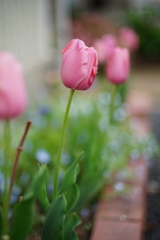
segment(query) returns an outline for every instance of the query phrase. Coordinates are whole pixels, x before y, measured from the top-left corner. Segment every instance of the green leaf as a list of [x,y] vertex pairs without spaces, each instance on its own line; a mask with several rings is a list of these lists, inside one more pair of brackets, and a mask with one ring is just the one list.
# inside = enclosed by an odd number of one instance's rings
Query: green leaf
[[0,237],[2,233],[2,209],[0,205]]
[[68,215],[69,211],[70,213],[71,211],[77,202],[80,194],[78,186],[75,182],[67,191],[65,194],[65,196],[67,203],[66,212]]
[[13,222],[12,222],[9,234],[10,236],[10,240],[26,240],[27,237],[32,227],[33,223],[33,210],[35,201],[38,193],[42,185],[45,171],[45,167],[42,167],[38,172],[37,174],[31,183],[22,201],[16,204],[13,213]]
[[13,240],[25,240],[29,233],[32,227],[33,223],[33,200],[31,197],[31,199],[24,201],[21,202],[16,205],[14,209],[13,218],[13,222],[11,226],[10,233],[9,231],[10,239]]
[[101,184],[101,182],[103,174],[104,169],[102,167],[101,169],[97,169],[93,170],[90,172],[86,174],[82,177],[80,183],[79,181],[80,196],[74,208],[74,211],[78,212],[93,196],[95,196],[102,187],[102,186],[104,183]]
[[35,176],[23,198],[23,200],[28,200],[35,197],[36,198],[38,193],[40,190],[43,184],[45,173],[46,167],[44,164],[43,167],[41,167],[38,171],[38,172]]
[[55,198],[50,205],[47,211],[47,214],[43,229],[42,234],[42,239],[40,240],[62,240],[63,238],[63,227],[65,218],[66,204],[66,200],[63,194]]
[[81,221],[77,214],[75,213],[71,213],[66,219],[64,225],[64,238],[62,239],[67,240],[78,240],[78,238],[76,234],[74,228],[75,230],[75,227],[79,225],[81,222]]
[[[47,209],[49,205],[49,201],[47,196],[46,185],[46,179],[44,174],[43,181],[43,182],[40,190],[38,194],[38,199],[40,203],[44,210],[46,210]],[[40,170],[41,168],[41,166],[39,165]]]
[[63,182],[60,190],[60,193],[64,193],[74,182],[75,184],[76,176],[76,166],[83,154],[83,151],[75,160],[67,170],[64,176]]

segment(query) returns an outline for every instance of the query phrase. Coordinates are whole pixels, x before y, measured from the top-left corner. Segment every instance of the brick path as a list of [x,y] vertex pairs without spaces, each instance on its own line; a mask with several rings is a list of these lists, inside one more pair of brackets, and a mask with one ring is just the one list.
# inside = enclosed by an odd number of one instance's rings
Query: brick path
[[[95,219],[92,234],[90,240],[142,240],[142,235],[143,227],[145,216],[145,186],[147,175],[147,162],[142,158],[135,161],[131,161],[128,166],[135,172],[137,173],[135,178],[129,183],[131,187],[131,191],[124,195],[118,198],[110,199],[104,197],[100,202],[97,211],[95,215]],[[146,117],[143,116],[139,121],[139,125],[138,130],[139,133],[145,133],[149,131],[149,125]],[[107,191],[111,191],[107,186],[104,190],[104,196],[106,195]]]

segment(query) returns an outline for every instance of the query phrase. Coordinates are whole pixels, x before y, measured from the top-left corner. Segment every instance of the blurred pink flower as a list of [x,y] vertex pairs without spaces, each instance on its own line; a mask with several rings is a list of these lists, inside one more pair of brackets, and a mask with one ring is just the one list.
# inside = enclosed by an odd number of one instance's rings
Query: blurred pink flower
[[130,57],[128,49],[123,49],[119,47],[116,47],[112,52],[109,57],[108,60],[106,70],[106,75],[108,80],[112,83],[116,84],[120,84],[124,83],[127,79],[129,75],[130,71]]
[[119,38],[121,43],[123,47],[125,47],[129,49],[129,51],[133,52],[137,50],[139,46],[139,37],[137,33],[132,29],[127,27],[124,27],[120,29],[119,34]]
[[64,85],[69,88],[79,90],[87,90],[92,84],[96,75],[98,66],[97,55],[96,50],[92,47],[87,47],[84,43],[84,42],[78,39],[72,39],[62,51],[62,57],[61,74],[61,78]]
[[101,37],[101,38],[94,41],[93,46],[96,50],[97,51],[98,59],[99,63],[106,63],[110,54],[112,51],[117,45],[117,40],[114,36],[110,34],[107,34]]
[[17,61],[11,53],[7,52],[0,52],[0,119],[8,119],[12,118],[17,117],[23,113],[25,111],[27,103],[27,96],[24,84],[24,82],[21,65]]

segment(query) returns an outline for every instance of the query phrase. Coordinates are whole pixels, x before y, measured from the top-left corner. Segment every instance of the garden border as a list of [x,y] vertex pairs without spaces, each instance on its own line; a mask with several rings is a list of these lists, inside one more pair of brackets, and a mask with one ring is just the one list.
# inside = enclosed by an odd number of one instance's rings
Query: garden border
[[[101,199],[94,217],[94,224],[90,240],[141,240],[142,238],[143,229],[145,217],[145,204],[146,188],[146,184],[148,169],[148,165],[146,159],[140,158],[135,161],[130,160],[129,167],[136,173],[136,177],[129,183],[132,188],[132,190],[122,196],[111,199],[105,198],[105,195],[111,191],[111,187],[105,187],[103,194],[103,199]],[[138,121],[139,123],[138,128],[138,132],[142,134],[146,134],[150,130],[149,124],[149,120],[145,117],[141,117]]]

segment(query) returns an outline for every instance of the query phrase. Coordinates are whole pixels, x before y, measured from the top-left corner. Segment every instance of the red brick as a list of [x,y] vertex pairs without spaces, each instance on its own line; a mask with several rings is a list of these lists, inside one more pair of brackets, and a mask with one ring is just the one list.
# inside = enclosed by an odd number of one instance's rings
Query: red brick
[[95,223],[94,229],[91,236],[90,240],[140,240],[141,238],[142,226],[140,223],[128,222],[121,222],[109,221],[97,220]]
[[135,185],[136,184],[132,185],[132,189],[129,193],[117,198],[113,199],[105,199],[101,201],[97,210],[97,212],[95,216],[95,218],[102,219],[106,218],[107,219],[116,219],[116,220],[120,219],[121,215],[126,215],[126,217],[129,221],[130,220],[138,221],[143,219],[144,210],[145,204],[145,198],[144,191],[142,187],[143,186]]

